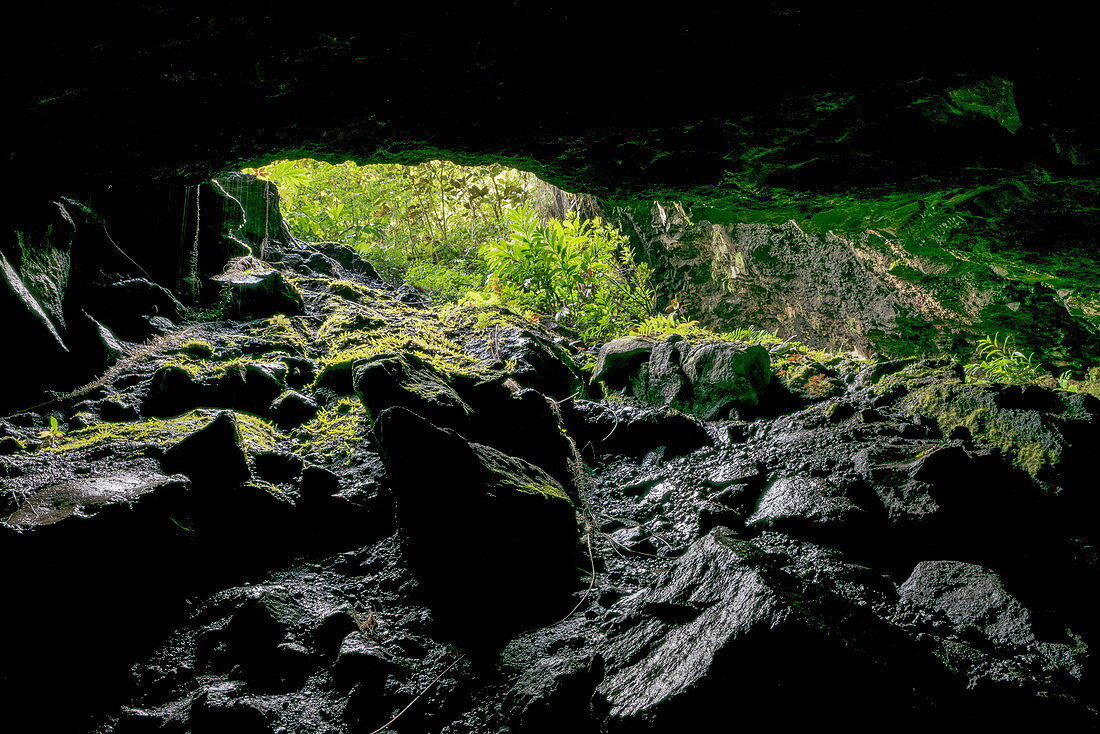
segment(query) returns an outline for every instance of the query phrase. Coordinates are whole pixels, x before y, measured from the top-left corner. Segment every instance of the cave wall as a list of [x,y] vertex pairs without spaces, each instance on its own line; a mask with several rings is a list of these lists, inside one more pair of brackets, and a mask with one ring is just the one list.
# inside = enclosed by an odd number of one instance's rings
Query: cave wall
[[1080,204],[1095,195],[1078,189],[1067,212],[1064,191],[1031,190],[1028,201],[1014,188],[1011,209],[998,202],[994,193],[969,204],[972,212],[983,206],[984,215],[929,213],[908,226],[847,232],[816,229],[808,222],[718,224],[695,217],[680,204],[654,204],[619,210],[619,217],[632,238],[636,254],[653,265],[662,306],[675,303],[677,319],[693,319],[716,332],[758,327],[835,352],[890,358],[952,354],[965,360],[973,357],[980,338],[995,335],[1035,358],[1049,370],[1079,372],[1097,363],[1100,352],[1100,280],[1092,244],[1100,232],[1093,212]]
[[191,186],[175,183],[115,186],[87,193],[82,201],[62,195],[54,201],[44,201],[17,220],[0,252],[0,306],[4,312],[3,338],[19,352],[0,364],[0,380],[19,387],[0,398],[0,409],[17,410],[33,407],[39,389],[69,390],[91,379],[121,354],[171,328],[160,318],[179,323],[188,309],[197,312],[214,306],[221,296],[221,284],[211,279],[225,269],[228,259],[250,253],[262,256],[268,244],[283,244],[291,237],[281,216],[276,186],[243,174],[234,174]]
[[[18,184],[0,201],[7,310],[18,311],[38,365],[15,371],[26,378],[66,359],[69,324],[65,293],[105,272],[134,271],[133,262],[183,298],[196,296],[189,260],[194,244],[196,188],[213,176],[278,157],[412,163],[443,156],[462,163],[497,161],[529,170],[569,190],[591,192],[609,206],[646,210],[653,201],[680,202],[722,242],[717,255],[694,254],[666,274],[665,297],[674,297],[684,278],[703,288],[693,307],[704,322],[718,325],[754,291],[761,326],[809,330],[825,345],[903,353],[903,341],[916,340],[918,352],[944,348],[990,327],[1048,335],[1028,345],[1051,353],[1052,366],[1089,357],[1097,314],[1095,242],[1100,115],[1090,84],[1092,12],[1055,1],[1019,15],[987,2],[925,3],[919,11],[851,0],[837,4],[770,2],[711,10],[568,8],[493,2],[437,11],[340,3],[291,15],[256,15],[228,5],[209,15],[200,6],[120,2],[63,10],[25,5],[13,11],[8,67],[21,69],[10,81],[6,161]],[[787,242],[792,220],[814,270],[843,261],[850,274],[897,251],[888,264],[864,278],[870,291],[809,299],[833,313],[785,315],[765,272],[730,279],[723,258],[751,255],[750,241]],[[1015,328],[1012,313],[1030,313],[1033,302],[1043,317]],[[664,257],[650,247],[655,262],[685,259],[681,251]],[[680,246],[703,235],[675,235],[670,235]],[[876,291],[886,300],[861,306]]]

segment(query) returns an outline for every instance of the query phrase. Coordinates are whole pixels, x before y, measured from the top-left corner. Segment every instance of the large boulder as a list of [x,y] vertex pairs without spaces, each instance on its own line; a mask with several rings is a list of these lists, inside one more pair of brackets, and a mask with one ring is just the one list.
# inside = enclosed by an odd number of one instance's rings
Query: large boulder
[[683,363],[684,373],[693,388],[693,413],[707,419],[720,416],[731,407],[755,408],[759,406],[761,394],[767,387],[771,378],[768,352],[762,346],[728,342],[718,343],[706,343],[693,347],[685,355]]
[[401,356],[383,354],[355,365],[353,369],[353,383],[355,392],[362,402],[369,418],[375,422],[383,411],[394,406],[403,406],[438,425],[454,428],[463,427],[472,409],[444,379],[430,366],[413,354]]
[[967,679],[968,688],[980,690],[1006,691],[1024,701],[1034,695],[1040,700],[1079,691],[1082,685],[1090,685],[1086,665],[1088,646],[1081,636],[1064,627],[1040,623],[1033,612],[1011,592],[1000,575],[984,567],[959,561],[921,561],[899,589],[899,600],[894,620],[905,627],[929,634],[939,649],[938,654]]
[[598,382],[606,382],[609,386],[621,388],[625,385],[630,373],[648,359],[657,342],[652,338],[641,336],[630,336],[609,341],[601,347],[592,380]]
[[246,481],[252,477],[247,454],[234,413],[230,411],[221,411],[211,422],[184,438],[166,451],[161,461],[166,470],[187,474],[193,481],[220,486],[236,486]]
[[757,413],[772,376],[768,351],[761,346],[734,342],[689,342],[675,335],[667,341],[657,341],[644,337],[629,337],[608,342],[601,349],[594,377],[614,389],[626,389],[637,398],[652,404],[672,407],[708,420],[721,419]]
[[862,730],[890,718],[919,716],[922,695],[938,688],[943,672],[932,657],[921,653],[898,632],[868,611],[782,570],[773,558],[749,542],[737,539],[727,528],[717,528],[694,544],[654,585],[624,603],[601,651],[608,669],[600,689],[610,706],[609,732],[703,731],[718,721],[738,721],[741,726],[765,724],[786,731],[831,719]]
[[519,630],[554,621],[569,611],[578,560],[576,515],[564,490],[554,479],[533,465],[483,445],[469,443],[454,431],[439,428],[405,408],[396,407],[384,410],[378,418],[377,433],[388,476],[396,494],[399,525],[408,542],[411,567],[423,586],[440,627],[454,638],[473,643],[502,641]]
[[230,261],[224,272],[212,278],[223,285],[223,303],[227,315],[236,318],[261,318],[278,314],[291,315],[303,312],[303,302],[301,293],[278,269],[255,257],[247,255]]

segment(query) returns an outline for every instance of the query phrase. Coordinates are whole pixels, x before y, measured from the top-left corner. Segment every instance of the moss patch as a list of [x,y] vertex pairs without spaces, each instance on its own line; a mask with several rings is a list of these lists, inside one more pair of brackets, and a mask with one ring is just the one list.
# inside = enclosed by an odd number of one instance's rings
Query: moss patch
[[[210,423],[222,411],[209,409],[198,409],[177,417],[117,423],[101,422],[67,434],[43,447],[44,452],[61,453],[84,449],[103,444],[125,442],[150,446],[169,447]],[[286,438],[272,424],[258,417],[242,413],[234,413],[238,428],[246,449],[256,452],[272,451],[278,442]]]
[[517,490],[523,493],[537,495],[549,499],[555,499],[564,500],[571,503],[571,501],[562,488],[548,483],[530,482],[517,482],[509,483]]
[[486,377],[491,371],[467,352],[456,339],[457,335],[431,311],[408,306],[381,292],[371,291],[373,302],[369,305],[360,304],[331,294],[322,307],[325,318],[317,332],[317,338],[325,353],[322,359],[322,372],[347,369],[356,363],[389,354],[413,354],[442,374],[457,374]]
[[296,429],[292,435],[298,443],[295,452],[302,456],[320,460],[347,462],[353,453],[357,444],[364,439],[369,428],[365,409],[360,401],[348,397],[320,410],[316,417]]
[[979,386],[952,382],[934,381],[915,391],[900,403],[903,410],[933,417],[945,435],[959,428],[965,428],[977,443],[1002,452],[1034,478],[1043,479],[1058,467],[1065,448],[1063,438],[1049,420],[1035,411],[1015,410],[1000,407],[996,404],[993,391]]

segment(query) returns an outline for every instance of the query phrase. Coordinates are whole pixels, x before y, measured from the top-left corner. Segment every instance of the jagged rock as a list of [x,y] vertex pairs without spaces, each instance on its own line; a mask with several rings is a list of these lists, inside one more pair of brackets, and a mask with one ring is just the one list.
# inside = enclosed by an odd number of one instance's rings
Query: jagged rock
[[460,396],[472,410],[464,425],[455,427],[469,440],[495,448],[506,454],[523,459],[545,470],[570,492],[573,488],[572,467],[573,450],[563,430],[556,404],[541,393],[531,389],[514,390],[505,380],[493,379],[459,387]]
[[1015,698],[1010,707],[1027,712],[1029,707],[1041,710],[1045,698],[1078,691],[1082,684],[1088,684],[1085,659],[1089,650],[1081,636],[1066,628],[1048,630],[1045,636],[1039,636],[1032,612],[1007,590],[999,575],[981,566],[957,561],[928,561],[919,563],[900,588],[895,622],[935,635],[943,658],[966,677],[968,688],[983,690],[1007,689]]
[[239,432],[235,415],[230,411],[222,411],[207,425],[191,434],[167,450],[160,463],[167,471],[186,474],[196,483],[230,486],[238,485],[250,479],[252,475],[246,451]]
[[5,315],[5,343],[18,344],[29,352],[38,355],[33,367],[25,367],[17,360],[7,360],[3,375],[4,382],[9,385],[29,379],[31,384],[39,384],[39,380],[34,376],[34,372],[57,364],[68,355],[69,350],[57,326],[32,294],[5,255],[0,251],[0,309]]
[[103,353],[100,361],[104,364],[114,361],[128,353],[127,347],[123,342],[119,340],[111,330],[85,313],[84,316],[90,321],[95,333],[97,342]]
[[376,420],[382,411],[393,406],[405,407],[439,426],[456,427],[463,426],[471,410],[455,390],[436,374],[434,370],[413,355],[398,357],[391,355],[383,355],[356,366],[354,370],[354,389],[372,420]]
[[657,342],[652,338],[640,336],[631,336],[610,341],[601,346],[592,379],[595,382],[605,382],[614,387],[621,388],[626,385],[629,373],[648,359]]
[[760,346],[729,342],[707,342],[696,344],[683,340],[678,334],[665,341],[656,341],[642,337],[629,337],[604,344],[596,371],[596,379],[602,379],[611,386],[626,385],[632,395],[648,403],[673,407],[708,420],[729,417],[731,410],[753,412],[760,406],[761,398],[772,378],[767,350]]
[[[919,716],[921,693],[913,690],[915,684],[931,694],[943,682],[934,660],[918,652],[901,634],[862,609],[779,570],[762,550],[732,535],[728,529],[718,528],[697,542],[650,588],[625,603],[625,615],[614,624],[600,650],[608,669],[600,689],[612,708],[606,730],[614,732],[697,730],[737,709],[746,712],[742,721],[759,723],[779,716],[785,727],[835,719],[860,728],[879,724],[884,716]],[[837,712],[834,701],[858,690],[859,708]]]
[[312,419],[317,413],[319,406],[313,399],[295,390],[289,390],[275,399],[270,407],[277,425],[283,428],[291,428],[302,424]]
[[184,312],[184,307],[170,290],[145,278],[131,278],[114,283],[104,288],[89,307],[89,312],[97,321],[107,325],[122,339],[132,342],[143,342],[161,331],[149,320],[154,317],[166,318],[171,329],[171,322],[180,321]]
[[[396,492],[399,524],[409,543],[411,561],[431,600],[437,623],[450,634],[467,641],[504,640],[512,632],[553,619],[569,610],[569,593],[577,586],[574,575],[577,535],[574,512],[563,489],[548,474],[528,463],[485,446],[468,443],[453,431],[440,429],[405,408],[397,407],[382,411],[376,427],[388,477]],[[430,451],[430,460],[425,462],[425,451]]]
[[230,262],[223,273],[213,278],[225,288],[225,306],[227,315],[238,318],[260,318],[278,314],[291,315],[301,313],[303,308],[301,293],[288,281],[279,270],[253,256],[247,255]]
[[808,476],[789,476],[778,479],[766,488],[753,514],[746,522],[751,527],[779,527],[792,523],[830,528],[841,527],[849,528],[866,517],[866,512],[852,500],[844,489],[825,479]]
[[976,636],[996,645],[1025,646],[1037,642],[1029,611],[1005,590],[1001,578],[994,573],[977,565],[954,561],[928,561],[919,563],[899,590],[899,618],[916,625],[921,622],[945,624],[950,632],[965,638]]

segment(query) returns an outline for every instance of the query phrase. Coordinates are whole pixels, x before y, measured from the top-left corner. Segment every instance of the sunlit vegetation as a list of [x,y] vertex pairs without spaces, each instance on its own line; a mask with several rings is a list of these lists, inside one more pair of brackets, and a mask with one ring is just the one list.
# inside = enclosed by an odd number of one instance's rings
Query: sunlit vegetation
[[355,247],[386,279],[409,283],[437,301],[493,300],[539,322],[551,322],[585,342],[597,342],[628,331],[633,325],[656,314],[650,268],[637,262],[616,226],[600,218],[592,200],[563,192],[530,174],[496,165],[469,168],[445,161],[430,161],[416,166],[332,164],[308,159],[276,162],[246,171],[276,183],[281,193],[283,213],[294,236],[304,241],[337,241]]

